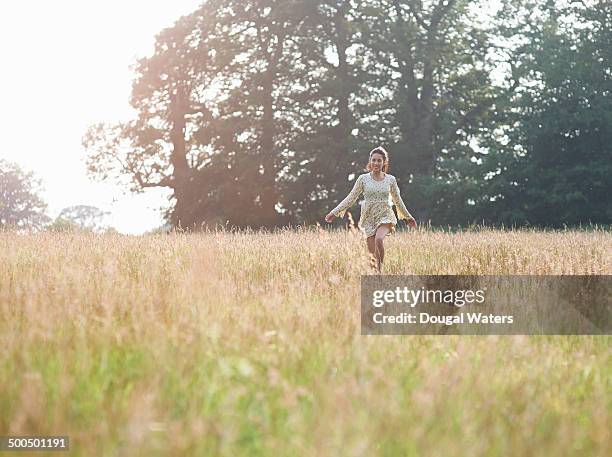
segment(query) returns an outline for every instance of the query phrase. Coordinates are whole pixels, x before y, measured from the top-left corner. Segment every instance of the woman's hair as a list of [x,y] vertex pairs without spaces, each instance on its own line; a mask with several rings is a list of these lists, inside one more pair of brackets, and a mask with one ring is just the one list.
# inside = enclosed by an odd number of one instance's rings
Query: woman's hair
[[383,157],[383,165],[382,170],[383,172],[387,172],[389,168],[389,159],[388,152],[381,146],[379,146],[370,151],[369,155],[369,159],[367,164],[365,168],[366,171],[371,171],[371,167],[370,162],[372,155],[376,153],[381,154]]

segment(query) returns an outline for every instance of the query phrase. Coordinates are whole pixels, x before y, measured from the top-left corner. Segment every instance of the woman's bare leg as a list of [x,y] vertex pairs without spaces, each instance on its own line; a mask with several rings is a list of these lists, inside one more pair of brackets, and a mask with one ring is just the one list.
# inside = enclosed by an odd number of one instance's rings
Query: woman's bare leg
[[382,224],[378,226],[378,227],[374,236],[375,240],[375,254],[377,261],[377,269],[380,273],[384,257],[384,240],[386,236],[391,230],[391,224]]
[[366,241],[367,243],[368,250],[370,254],[370,258],[371,260],[370,264],[372,268],[376,269],[377,262],[376,258],[375,245],[375,235],[374,235],[367,237]]

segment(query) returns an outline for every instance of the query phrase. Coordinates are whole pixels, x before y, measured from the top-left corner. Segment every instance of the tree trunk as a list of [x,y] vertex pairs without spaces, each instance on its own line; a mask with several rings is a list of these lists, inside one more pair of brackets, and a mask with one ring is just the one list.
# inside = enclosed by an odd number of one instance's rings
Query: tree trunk
[[346,51],[349,45],[347,36],[346,19],[346,5],[342,2],[337,10],[335,19],[337,34],[337,39],[335,45],[338,56],[338,67],[337,74],[340,85],[340,90],[338,98],[338,146],[336,153],[339,164],[343,167],[347,164],[350,152],[350,137],[352,129],[352,117],[349,105],[349,99],[351,91],[351,78],[348,65]]
[[190,171],[186,155],[185,130],[186,124],[185,113],[187,112],[188,102],[184,88],[179,84],[172,99],[170,107],[170,118],[172,125],[170,134],[173,147],[170,159],[173,169],[172,187],[174,191],[174,197],[176,201],[175,209],[173,215],[173,221],[174,225],[180,225],[184,227],[192,224],[191,217],[187,202],[187,194],[189,186]]
[[261,215],[262,225],[268,227],[275,225],[277,213],[275,206],[277,202],[276,182],[277,168],[277,160],[276,153],[274,149],[274,132],[275,134],[274,119],[273,92],[275,73],[275,69],[271,62],[266,73],[263,88],[263,111],[260,164],[263,166],[263,184],[260,196],[260,202],[262,210]]

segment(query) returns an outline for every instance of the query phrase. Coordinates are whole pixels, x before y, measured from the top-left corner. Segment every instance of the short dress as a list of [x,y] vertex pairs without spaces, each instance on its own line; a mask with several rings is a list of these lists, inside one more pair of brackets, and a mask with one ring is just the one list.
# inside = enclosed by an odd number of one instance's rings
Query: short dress
[[370,173],[365,173],[358,176],[352,189],[348,195],[331,213],[338,217],[342,218],[346,212],[357,200],[363,192],[364,199],[361,203],[361,212],[358,226],[366,238],[373,235],[380,224],[391,223],[391,233],[395,232],[395,226],[398,222],[392,208],[391,199],[395,206],[400,219],[408,220],[413,218],[407,209],[401,197],[399,188],[395,177],[387,173],[381,181],[375,180]]

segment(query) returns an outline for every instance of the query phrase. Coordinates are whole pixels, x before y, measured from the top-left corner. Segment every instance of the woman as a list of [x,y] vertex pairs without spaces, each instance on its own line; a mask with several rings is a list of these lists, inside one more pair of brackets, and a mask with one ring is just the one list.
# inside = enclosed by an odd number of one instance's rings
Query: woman
[[381,273],[381,268],[384,257],[384,238],[390,233],[395,231],[395,226],[398,222],[392,209],[389,199],[389,194],[395,205],[400,219],[405,219],[411,227],[416,227],[417,223],[407,209],[401,197],[399,188],[395,177],[387,173],[389,166],[388,152],[381,145],[369,153],[369,161],[366,167],[367,173],[359,175],[352,190],[344,200],[325,217],[325,221],[332,222],[335,217],[343,217],[346,212],[357,200],[361,193],[365,194],[358,226],[366,237],[368,249],[372,257],[372,262],[377,272]]

